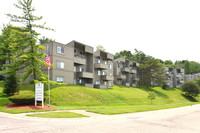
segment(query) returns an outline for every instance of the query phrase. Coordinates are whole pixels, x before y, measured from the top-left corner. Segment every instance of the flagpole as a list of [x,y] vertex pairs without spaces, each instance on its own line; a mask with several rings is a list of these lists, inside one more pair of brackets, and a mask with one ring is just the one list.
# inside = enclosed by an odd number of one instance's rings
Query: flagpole
[[49,96],[49,111],[50,109],[50,90],[49,77],[49,66],[48,68],[48,84]]
[[[49,97],[49,111],[50,109],[50,90],[49,77],[49,72],[50,66],[48,66],[48,85]],[[48,45],[47,44],[48,53],[49,51]],[[49,56],[50,56],[50,55],[49,54]]]

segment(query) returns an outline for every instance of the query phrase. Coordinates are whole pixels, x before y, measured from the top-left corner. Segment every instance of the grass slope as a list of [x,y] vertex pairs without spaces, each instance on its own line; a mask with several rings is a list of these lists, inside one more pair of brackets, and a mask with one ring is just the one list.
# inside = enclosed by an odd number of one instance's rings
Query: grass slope
[[[81,86],[75,85],[66,85],[62,86],[51,86],[51,105],[58,107],[58,109],[87,109],[88,111],[100,113],[105,114],[112,114],[125,113],[143,111],[159,109],[176,107],[190,105],[199,103],[200,97],[196,97],[196,102],[193,98],[193,100],[185,98],[180,90],[176,88],[168,88],[166,91],[159,87],[154,87],[148,90],[146,89],[140,88],[127,87],[119,85],[115,85],[115,86],[108,89],[99,89],[89,88]],[[2,93],[2,83],[0,83],[0,111],[13,113],[28,112],[32,112],[30,111],[20,110],[6,109],[1,106],[10,103],[7,96]],[[34,89],[33,85],[26,84],[22,86],[20,94],[30,94],[30,93],[34,94]],[[148,98],[148,91],[152,90],[156,93],[156,98],[153,102],[153,105],[150,105],[150,101]],[[45,87],[45,94],[47,98],[48,96],[47,87]],[[48,104],[48,100],[46,100],[46,104]]]
[[26,116],[30,116],[35,117],[50,118],[75,118],[88,117],[88,116],[83,115],[75,113],[69,112],[50,112],[48,113],[44,113],[30,114]]

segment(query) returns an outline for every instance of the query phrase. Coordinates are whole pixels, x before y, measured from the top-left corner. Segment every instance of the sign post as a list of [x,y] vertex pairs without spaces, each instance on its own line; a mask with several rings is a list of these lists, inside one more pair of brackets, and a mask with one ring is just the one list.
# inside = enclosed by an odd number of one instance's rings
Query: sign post
[[42,83],[36,83],[35,86],[35,106],[37,106],[37,101],[42,101],[42,108],[44,108],[44,84]]

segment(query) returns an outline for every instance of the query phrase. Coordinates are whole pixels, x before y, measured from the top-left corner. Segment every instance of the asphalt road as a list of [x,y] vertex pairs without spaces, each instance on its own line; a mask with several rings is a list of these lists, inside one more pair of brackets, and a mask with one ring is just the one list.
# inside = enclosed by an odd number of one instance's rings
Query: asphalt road
[[109,115],[98,115],[87,118],[81,118],[59,119],[32,118],[28,117],[20,117],[20,115],[11,115],[0,113],[0,133],[60,133],[200,133],[200,105],[192,105],[194,106],[189,106],[171,109],[144,112],[136,113],[125,114],[115,115],[107,116]]

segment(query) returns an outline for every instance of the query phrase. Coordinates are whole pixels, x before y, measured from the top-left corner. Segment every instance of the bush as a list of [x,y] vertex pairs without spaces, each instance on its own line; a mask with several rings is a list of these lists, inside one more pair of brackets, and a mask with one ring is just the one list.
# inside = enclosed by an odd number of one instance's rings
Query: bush
[[5,81],[3,93],[7,94],[8,96],[15,95],[13,94],[19,91],[19,86],[18,86],[16,73],[10,73],[12,74],[8,74],[5,79]]
[[186,96],[195,97],[200,93],[200,89],[198,85],[197,85],[195,81],[187,81],[183,83],[181,87],[182,92],[186,92],[185,93]]
[[161,87],[163,87],[161,88],[165,90],[168,86],[166,83],[167,82],[163,82]]
[[9,97],[9,100],[14,103],[18,105],[34,105],[35,103],[35,95],[33,94],[25,94],[27,95],[24,94],[22,95],[16,95]]

